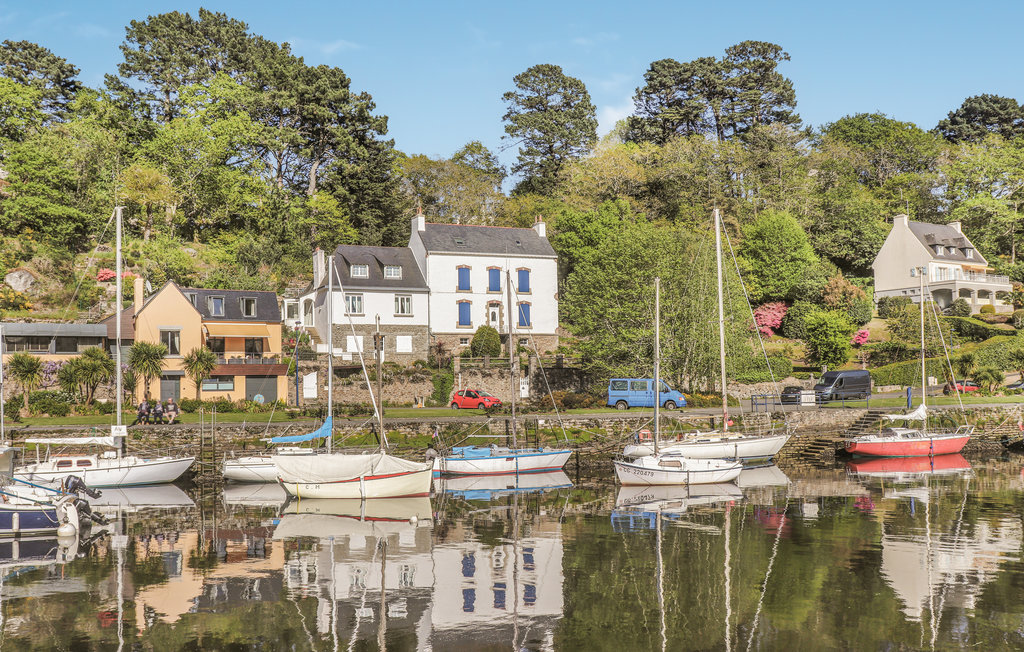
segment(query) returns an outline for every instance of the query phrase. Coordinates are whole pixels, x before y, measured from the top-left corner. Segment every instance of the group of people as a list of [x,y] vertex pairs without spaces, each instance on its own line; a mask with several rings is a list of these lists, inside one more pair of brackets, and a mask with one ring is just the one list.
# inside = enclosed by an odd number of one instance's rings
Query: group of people
[[173,424],[180,414],[180,408],[171,396],[165,404],[160,401],[152,401],[148,397],[139,404],[136,419],[131,425],[141,424]]

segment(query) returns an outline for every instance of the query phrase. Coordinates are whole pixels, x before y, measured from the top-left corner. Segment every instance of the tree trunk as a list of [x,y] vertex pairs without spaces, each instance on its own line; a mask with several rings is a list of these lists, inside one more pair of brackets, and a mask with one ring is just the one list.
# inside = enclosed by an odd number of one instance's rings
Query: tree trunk
[[310,168],[308,188],[307,189],[307,196],[313,196],[317,190],[317,177],[318,169],[321,163],[321,158],[317,158],[312,161]]
[[203,379],[194,380],[195,384],[195,397],[196,401],[200,401],[200,394],[201,384]]
[[152,205],[148,203],[145,206],[145,212],[146,216],[143,231],[144,241],[149,242],[151,235],[153,226],[152,213]]

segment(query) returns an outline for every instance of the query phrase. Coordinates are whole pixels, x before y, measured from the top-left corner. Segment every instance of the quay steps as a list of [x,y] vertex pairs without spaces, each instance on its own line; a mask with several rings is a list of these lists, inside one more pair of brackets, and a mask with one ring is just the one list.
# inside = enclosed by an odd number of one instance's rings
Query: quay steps
[[883,409],[874,408],[868,411],[849,427],[841,431],[821,432],[810,432],[795,434],[779,454],[780,458],[790,459],[834,460],[836,451],[842,449],[844,443],[849,437],[867,433],[873,430],[880,420],[882,415],[887,412]]

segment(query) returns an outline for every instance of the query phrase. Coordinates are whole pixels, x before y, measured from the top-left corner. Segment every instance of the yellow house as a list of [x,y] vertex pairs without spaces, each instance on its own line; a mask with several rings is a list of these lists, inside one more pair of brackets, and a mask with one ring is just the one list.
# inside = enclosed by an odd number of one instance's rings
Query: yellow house
[[[177,400],[196,397],[196,387],[185,374],[184,357],[195,348],[205,346],[218,355],[218,365],[200,387],[200,398],[206,400],[227,399],[233,401],[243,399],[265,402],[287,398],[287,364],[282,355],[282,324],[276,293],[267,292],[190,288],[182,288],[169,281],[140,306],[136,300],[133,334],[135,342],[162,343],[168,350],[159,384],[149,388],[153,397],[165,401],[172,396]],[[136,279],[135,296],[142,297],[142,279]],[[144,381],[140,381],[137,396],[146,396]]]

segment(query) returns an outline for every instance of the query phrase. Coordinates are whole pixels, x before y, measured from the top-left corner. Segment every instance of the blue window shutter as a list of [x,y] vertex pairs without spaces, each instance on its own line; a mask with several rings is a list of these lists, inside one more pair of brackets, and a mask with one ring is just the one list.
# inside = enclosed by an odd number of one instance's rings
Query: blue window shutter
[[528,270],[522,269],[518,271],[518,292],[525,293],[530,292],[530,271]]
[[470,268],[462,267],[458,269],[458,290],[470,290]]
[[525,303],[524,303],[519,305],[519,315],[518,326],[531,326],[530,305]]
[[500,277],[500,269],[488,269],[488,275],[489,279],[488,290],[494,292],[501,290]]
[[459,325],[471,325],[471,304],[468,302],[459,302]]

